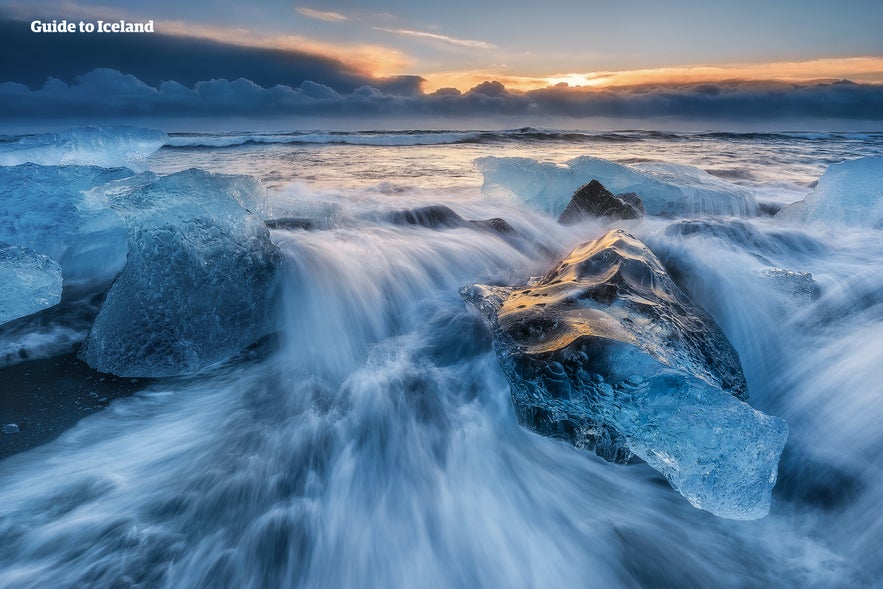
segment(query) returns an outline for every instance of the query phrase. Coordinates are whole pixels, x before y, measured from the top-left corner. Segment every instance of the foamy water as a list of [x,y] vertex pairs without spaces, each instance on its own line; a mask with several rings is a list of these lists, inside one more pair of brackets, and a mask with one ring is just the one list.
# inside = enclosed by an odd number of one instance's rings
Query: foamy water
[[[270,234],[285,256],[274,340],[229,363],[190,376],[160,380],[94,414],[49,444],[0,460],[0,587],[873,587],[883,578],[883,474],[878,456],[883,449],[883,272],[883,238],[874,230],[788,224],[766,216],[747,218],[734,238],[672,234],[670,218],[629,222],[628,229],[651,246],[693,299],[713,315],[740,355],[754,408],[785,418],[791,430],[769,516],[750,522],[723,520],[692,507],[648,466],[608,464],[593,454],[519,428],[489,336],[460,300],[457,288],[475,282],[514,284],[545,271],[556,257],[605,231],[594,221],[566,228],[516,202],[484,198],[472,159],[489,155],[526,157],[560,163],[582,154],[623,162],[653,160],[693,165],[756,191],[757,199],[780,203],[801,199],[829,163],[883,152],[882,135],[567,134],[539,139],[525,131],[504,137],[470,134],[409,140],[401,135],[330,143],[242,141],[216,136],[178,138],[146,160],[151,171],[167,173],[191,167],[257,176],[269,189],[267,211],[273,215],[323,211],[328,225],[316,230],[275,230]],[[467,219],[503,218],[517,231],[514,238],[474,228],[434,229],[390,223],[388,212],[429,204],[445,204]],[[763,271],[772,268],[812,273],[820,292],[815,300],[796,298]],[[15,384],[4,382],[4,394],[14,394]]]

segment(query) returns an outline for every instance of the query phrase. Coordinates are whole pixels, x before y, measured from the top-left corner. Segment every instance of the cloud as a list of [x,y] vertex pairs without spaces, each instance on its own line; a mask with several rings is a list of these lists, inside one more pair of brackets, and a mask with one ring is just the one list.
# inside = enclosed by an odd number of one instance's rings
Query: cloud
[[[309,79],[347,93],[367,83],[384,88],[384,68],[372,71],[355,59],[345,61],[336,57],[342,48],[329,48],[295,37],[269,39],[266,47],[238,44],[232,41],[247,41],[248,33],[204,28],[197,31],[174,23],[163,22],[161,31],[151,35],[34,35],[23,21],[0,19],[0,38],[4,39],[4,58],[0,63],[0,81],[15,81],[36,88],[51,76],[68,83],[73,83],[77,75],[99,68],[113,69],[132,74],[142,81],[154,86],[165,80],[175,80],[187,86],[212,78],[236,79],[242,77],[266,87],[280,84],[296,86]],[[374,50],[368,46],[351,49],[374,67],[383,63],[392,71],[401,71],[402,60],[400,54]],[[179,33],[199,33],[198,37],[184,35]],[[398,78],[393,78],[397,85],[402,81]]]
[[508,89],[523,91],[536,90],[564,82],[571,86],[586,86],[595,87],[680,84],[718,83],[722,81],[745,80],[776,82],[790,82],[799,84],[846,79],[859,82],[883,84],[883,57],[839,57],[784,62],[735,63],[718,65],[680,66],[650,69],[583,72],[563,72],[531,76],[519,75],[502,66],[492,69],[484,69],[438,72],[426,74],[428,90],[444,87],[469,87],[489,79],[496,79],[504,83]]
[[306,7],[297,7],[296,10],[300,14],[309,18],[315,19],[327,22],[340,22],[348,20],[347,16],[338,12],[317,10]]
[[407,29],[397,29],[381,27],[372,27],[376,30],[403,36],[426,39],[437,41],[452,45],[471,48],[488,49],[492,49],[496,46],[487,42],[475,40],[462,39],[434,33]]
[[618,120],[664,121],[668,120],[707,121],[710,127],[720,122],[777,122],[795,119],[883,122],[883,86],[845,82],[802,85],[758,82],[647,86],[595,89],[560,85],[527,92],[510,92],[501,82],[485,82],[464,93],[448,88],[429,95],[419,92],[420,78],[408,77],[386,81],[394,90],[369,83],[348,91],[339,91],[327,85],[308,80],[296,85],[263,86],[247,79],[201,81],[191,87],[171,80],[151,86],[134,76],[109,69],[98,69],[76,78],[71,84],[52,78],[35,91],[17,82],[0,84],[0,120],[20,120],[77,118],[100,121],[156,117],[221,118],[232,116],[259,118],[323,117],[354,120],[354,125],[373,117],[396,121],[409,117],[447,119],[502,117],[517,123],[549,117],[568,117],[575,120],[599,117]]

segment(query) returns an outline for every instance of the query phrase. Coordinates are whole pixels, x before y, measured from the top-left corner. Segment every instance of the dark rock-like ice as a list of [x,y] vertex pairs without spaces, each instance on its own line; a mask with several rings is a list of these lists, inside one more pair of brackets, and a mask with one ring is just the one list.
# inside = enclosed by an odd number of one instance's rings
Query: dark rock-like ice
[[259,205],[256,195],[263,193],[260,184],[248,177],[211,174],[196,169],[157,178],[148,174],[105,186],[99,196],[122,217],[128,231],[129,253],[125,269],[112,286],[80,354],[92,368],[122,376],[158,377],[190,373],[231,356],[270,331],[272,301],[276,285],[276,274],[281,255],[262,220],[250,212]]
[[55,305],[60,301],[62,289],[62,275],[60,265],[53,259],[22,246],[16,246],[0,243],[0,324],[25,316]]
[[588,217],[607,217],[611,219],[635,219],[645,215],[645,210],[639,195],[632,193],[615,195],[596,180],[592,181],[582,186],[576,191],[565,209],[558,218],[558,222],[565,225],[577,223]]
[[442,205],[431,205],[428,206],[402,210],[393,212],[390,216],[390,220],[393,224],[402,225],[416,225],[432,229],[473,228],[487,230],[506,235],[510,235],[515,233],[514,229],[504,219],[496,218],[481,220],[467,220],[449,207]]
[[626,462],[635,454],[661,473],[692,505],[728,519],[755,519],[768,513],[779,458],[788,435],[785,421],[756,411],[744,402],[748,393],[737,354],[714,321],[679,290],[650,249],[630,235],[618,229],[578,247],[543,277],[530,281],[523,289],[474,285],[460,290],[464,299],[478,310],[493,333],[498,359],[509,381],[519,423],[542,434],[564,438],[576,446],[590,448],[609,461]]

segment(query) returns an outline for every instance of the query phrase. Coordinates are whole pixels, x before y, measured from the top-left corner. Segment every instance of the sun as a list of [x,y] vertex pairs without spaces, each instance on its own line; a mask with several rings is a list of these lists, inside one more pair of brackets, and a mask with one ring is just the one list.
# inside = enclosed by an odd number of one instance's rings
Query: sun
[[603,74],[589,73],[570,73],[566,74],[556,75],[545,78],[547,85],[552,86],[562,84],[566,84],[573,87],[581,86],[582,87],[596,87],[605,85],[609,81],[609,77]]

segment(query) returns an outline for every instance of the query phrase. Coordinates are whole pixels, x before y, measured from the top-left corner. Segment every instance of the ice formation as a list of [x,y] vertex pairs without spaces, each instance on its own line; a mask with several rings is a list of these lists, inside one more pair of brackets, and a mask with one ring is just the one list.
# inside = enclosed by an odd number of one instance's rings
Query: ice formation
[[792,204],[781,211],[777,217],[810,223],[819,222],[878,229],[883,229],[883,156],[870,156],[830,165],[820,179],[814,190],[802,201]]
[[788,434],[784,420],[761,413],[743,402],[748,395],[738,356],[713,320],[678,289],[653,253],[641,241],[618,229],[593,242],[581,245],[543,277],[520,289],[474,285],[460,290],[465,300],[478,309],[493,333],[499,361],[509,381],[519,423],[542,434],[566,439],[578,447],[589,447],[606,459],[624,463],[634,454],[663,474],[673,487],[697,507],[723,517],[738,519],[762,518],[768,512],[779,460]]
[[51,166],[62,165],[87,165],[105,167],[122,167],[143,168],[146,158],[166,143],[168,137],[164,132],[133,127],[117,126],[112,127],[79,127],[59,132],[27,136],[16,142],[0,144],[0,165],[7,166],[29,163]]
[[107,286],[122,269],[126,260],[126,231],[119,217],[102,204],[93,202],[85,196],[84,192],[110,181],[131,176],[132,172],[126,169],[106,169],[89,166],[45,166],[26,164],[0,168],[0,189],[4,210],[0,218],[0,241],[10,244],[24,246],[59,261],[66,286]]
[[757,213],[757,205],[751,191],[713,176],[695,167],[669,163],[656,163],[627,166],[594,157],[584,156],[573,159],[562,165],[518,157],[501,158],[490,156],[475,160],[476,167],[484,174],[483,194],[492,197],[517,198],[534,208],[555,216],[562,213],[576,189],[592,180],[597,180],[613,193],[638,193],[648,214],[689,215],[707,214],[728,215],[752,215]]
[[54,260],[25,247],[0,243],[0,324],[25,316],[55,305],[60,301],[62,286],[61,266]]
[[122,376],[158,377],[190,373],[230,356],[270,331],[271,304],[276,284],[276,270],[281,256],[262,220],[248,211],[257,207],[262,188],[250,177],[212,174],[198,170],[189,170],[159,178],[146,174],[105,186],[101,198],[121,216],[128,230],[129,254],[125,269],[111,287],[81,352],[81,357],[94,368]]

